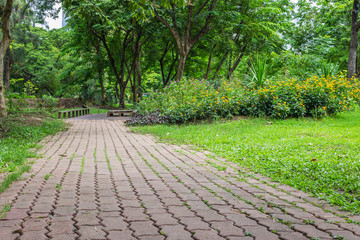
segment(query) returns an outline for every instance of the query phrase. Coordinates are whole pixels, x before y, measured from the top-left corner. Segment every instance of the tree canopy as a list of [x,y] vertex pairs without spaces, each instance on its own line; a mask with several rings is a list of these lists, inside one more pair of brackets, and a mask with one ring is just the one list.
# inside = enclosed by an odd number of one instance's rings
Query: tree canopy
[[[6,88],[8,94],[15,93],[40,97],[46,95],[57,97],[77,97],[95,104],[125,106],[125,102],[135,102],[151,89],[159,89],[167,85],[172,81],[188,78],[206,79],[214,83],[224,78],[229,80],[245,77],[251,69],[252,60],[259,56],[265,56],[271,67],[268,73],[277,78],[288,78],[293,77],[304,80],[326,68],[355,71],[351,76],[358,72],[357,43],[358,39],[354,40],[352,34],[357,33],[358,24],[353,7],[358,8],[358,1],[345,1],[301,0],[295,2],[288,0],[273,1],[269,0],[226,0],[186,0],[135,0],[95,1],[65,0],[63,4],[67,24],[65,28],[48,30],[35,24],[44,23],[44,16],[56,16],[58,9],[54,9],[54,4],[58,1],[34,0],[22,1],[2,0],[1,5],[3,39],[1,51],[3,62],[0,67],[3,71],[0,91],[0,112],[4,111],[5,100],[1,98],[1,91]],[[349,68],[347,63],[354,63],[356,67]]]

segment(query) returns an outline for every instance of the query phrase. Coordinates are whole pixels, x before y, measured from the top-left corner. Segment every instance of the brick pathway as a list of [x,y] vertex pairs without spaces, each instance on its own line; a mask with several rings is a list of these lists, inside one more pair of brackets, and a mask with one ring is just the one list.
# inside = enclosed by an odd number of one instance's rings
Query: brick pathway
[[0,239],[31,239],[35,240],[48,239],[115,239],[119,240],[134,239],[202,239],[262,239],[266,240],[279,239],[334,239],[336,236],[341,239],[360,239],[360,226],[346,220],[360,221],[360,216],[352,216],[288,186],[277,184],[264,177],[254,174],[248,174],[241,168],[225,160],[211,157],[205,152],[195,152],[185,147],[156,143],[152,137],[130,133],[122,121],[71,119],[72,127],[68,130],[48,139],[42,151],[44,158],[40,159],[34,164],[31,172],[24,175],[24,179],[15,183],[6,191],[0,195],[0,206],[10,202],[12,208],[0,221]]

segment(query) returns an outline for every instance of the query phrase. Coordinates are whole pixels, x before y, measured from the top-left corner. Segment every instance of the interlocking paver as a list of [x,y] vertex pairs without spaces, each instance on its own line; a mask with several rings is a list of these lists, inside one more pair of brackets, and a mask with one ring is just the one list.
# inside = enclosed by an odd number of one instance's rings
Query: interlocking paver
[[[84,117],[66,120],[73,125],[66,131],[44,140],[44,148],[39,151],[45,156],[34,164],[31,172],[24,175],[27,179],[16,182],[6,191],[0,194],[0,204],[11,203],[12,207],[0,221],[0,240],[23,239],[142,239],[146,240],[167,239],[276,239],[301,240],[311,238],[330,239],[336,236],[348,239],[360,239],[360,225],[346,222],[342,215],[348,216],[355,221],[360,219],[327,204],[320,200],[286,185],[271,182],[269,178],[254,173],[255,178],[246,177],[246,181],[238,181],[235,177],[238,171],[246,171],[234,163],[221,158],[215,164],[227,166],[226,171],[220,171],[208,162],[215,160],[207,157],[208,152],[195,152],[186,147],[156,143],[152,137],[131,133],[121,121],[101,119],[97,120],[88,120]],[[45,174],[50,174],[50,179],[44,180]],[[305,224],[304,220],[310,221],[311,225]]]

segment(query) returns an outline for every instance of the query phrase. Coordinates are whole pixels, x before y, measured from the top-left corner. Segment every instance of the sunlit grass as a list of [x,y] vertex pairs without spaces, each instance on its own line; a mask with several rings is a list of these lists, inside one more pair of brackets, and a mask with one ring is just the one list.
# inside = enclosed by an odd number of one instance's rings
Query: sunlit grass
[[360,214],[360,110],[343,113],[334,118],[326,118],[322,120],[304,119],[275,120],[259,119],[251,119],[228,122],[199,125],[169,126],[152,126],[131,128],[137,132],[153,134],[177,144],[191,144],[211,151],[220,156],[225,157],[237,163],[254,171],[270,177],[275,180],[284,183],[313,194],[345,209],[355,212]]
[[12,182],[18,179],[21,175],[23,173],[31,169],[30,162],[26,159],[39,157],[35,151],[39,147],[38,142],[44,138],[45,136],[54,134],[59,131],[64,129],[64,122],[50,118],[50,115],[43,112],[16,112],[18,113],[13,113],[6,118],[1,119],[0,124],[0,173],[8,172],[8,173],[4,179],[0,184],[0,192],[4,191]]

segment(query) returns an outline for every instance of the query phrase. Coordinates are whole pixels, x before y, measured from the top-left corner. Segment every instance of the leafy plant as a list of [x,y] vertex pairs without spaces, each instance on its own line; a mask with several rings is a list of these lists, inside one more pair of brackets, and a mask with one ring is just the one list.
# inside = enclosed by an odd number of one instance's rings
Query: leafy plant
[[59,101],[60,100],[51,96],[45,95],[44,96],[43,94],[42,99],[44,106],[45,107],[51,112],[53,111]]
[[244,77],[243,81],[244,85],[250,88],[260,88],[268,84],[269,80],[269,71],[272,67],[272,64],[268,64],[267,62],[267,58],[264,56],[256,55],[251,64],[249,67],[250,74],[245,74]]
[[125,123],[128,125],[145,125],[164,124],[169,123],[169,119],[168,117],[164,115],[163,116],[160,114],[161,113],[157,111],[155,112],[143,114],[137,114],[129,120],[128,119]]
[[331,63],[321,62],[320,67],[316,72],[317,72],[318,77],[325,77],[337,76],[340,70],[340,64],[336,63]]

